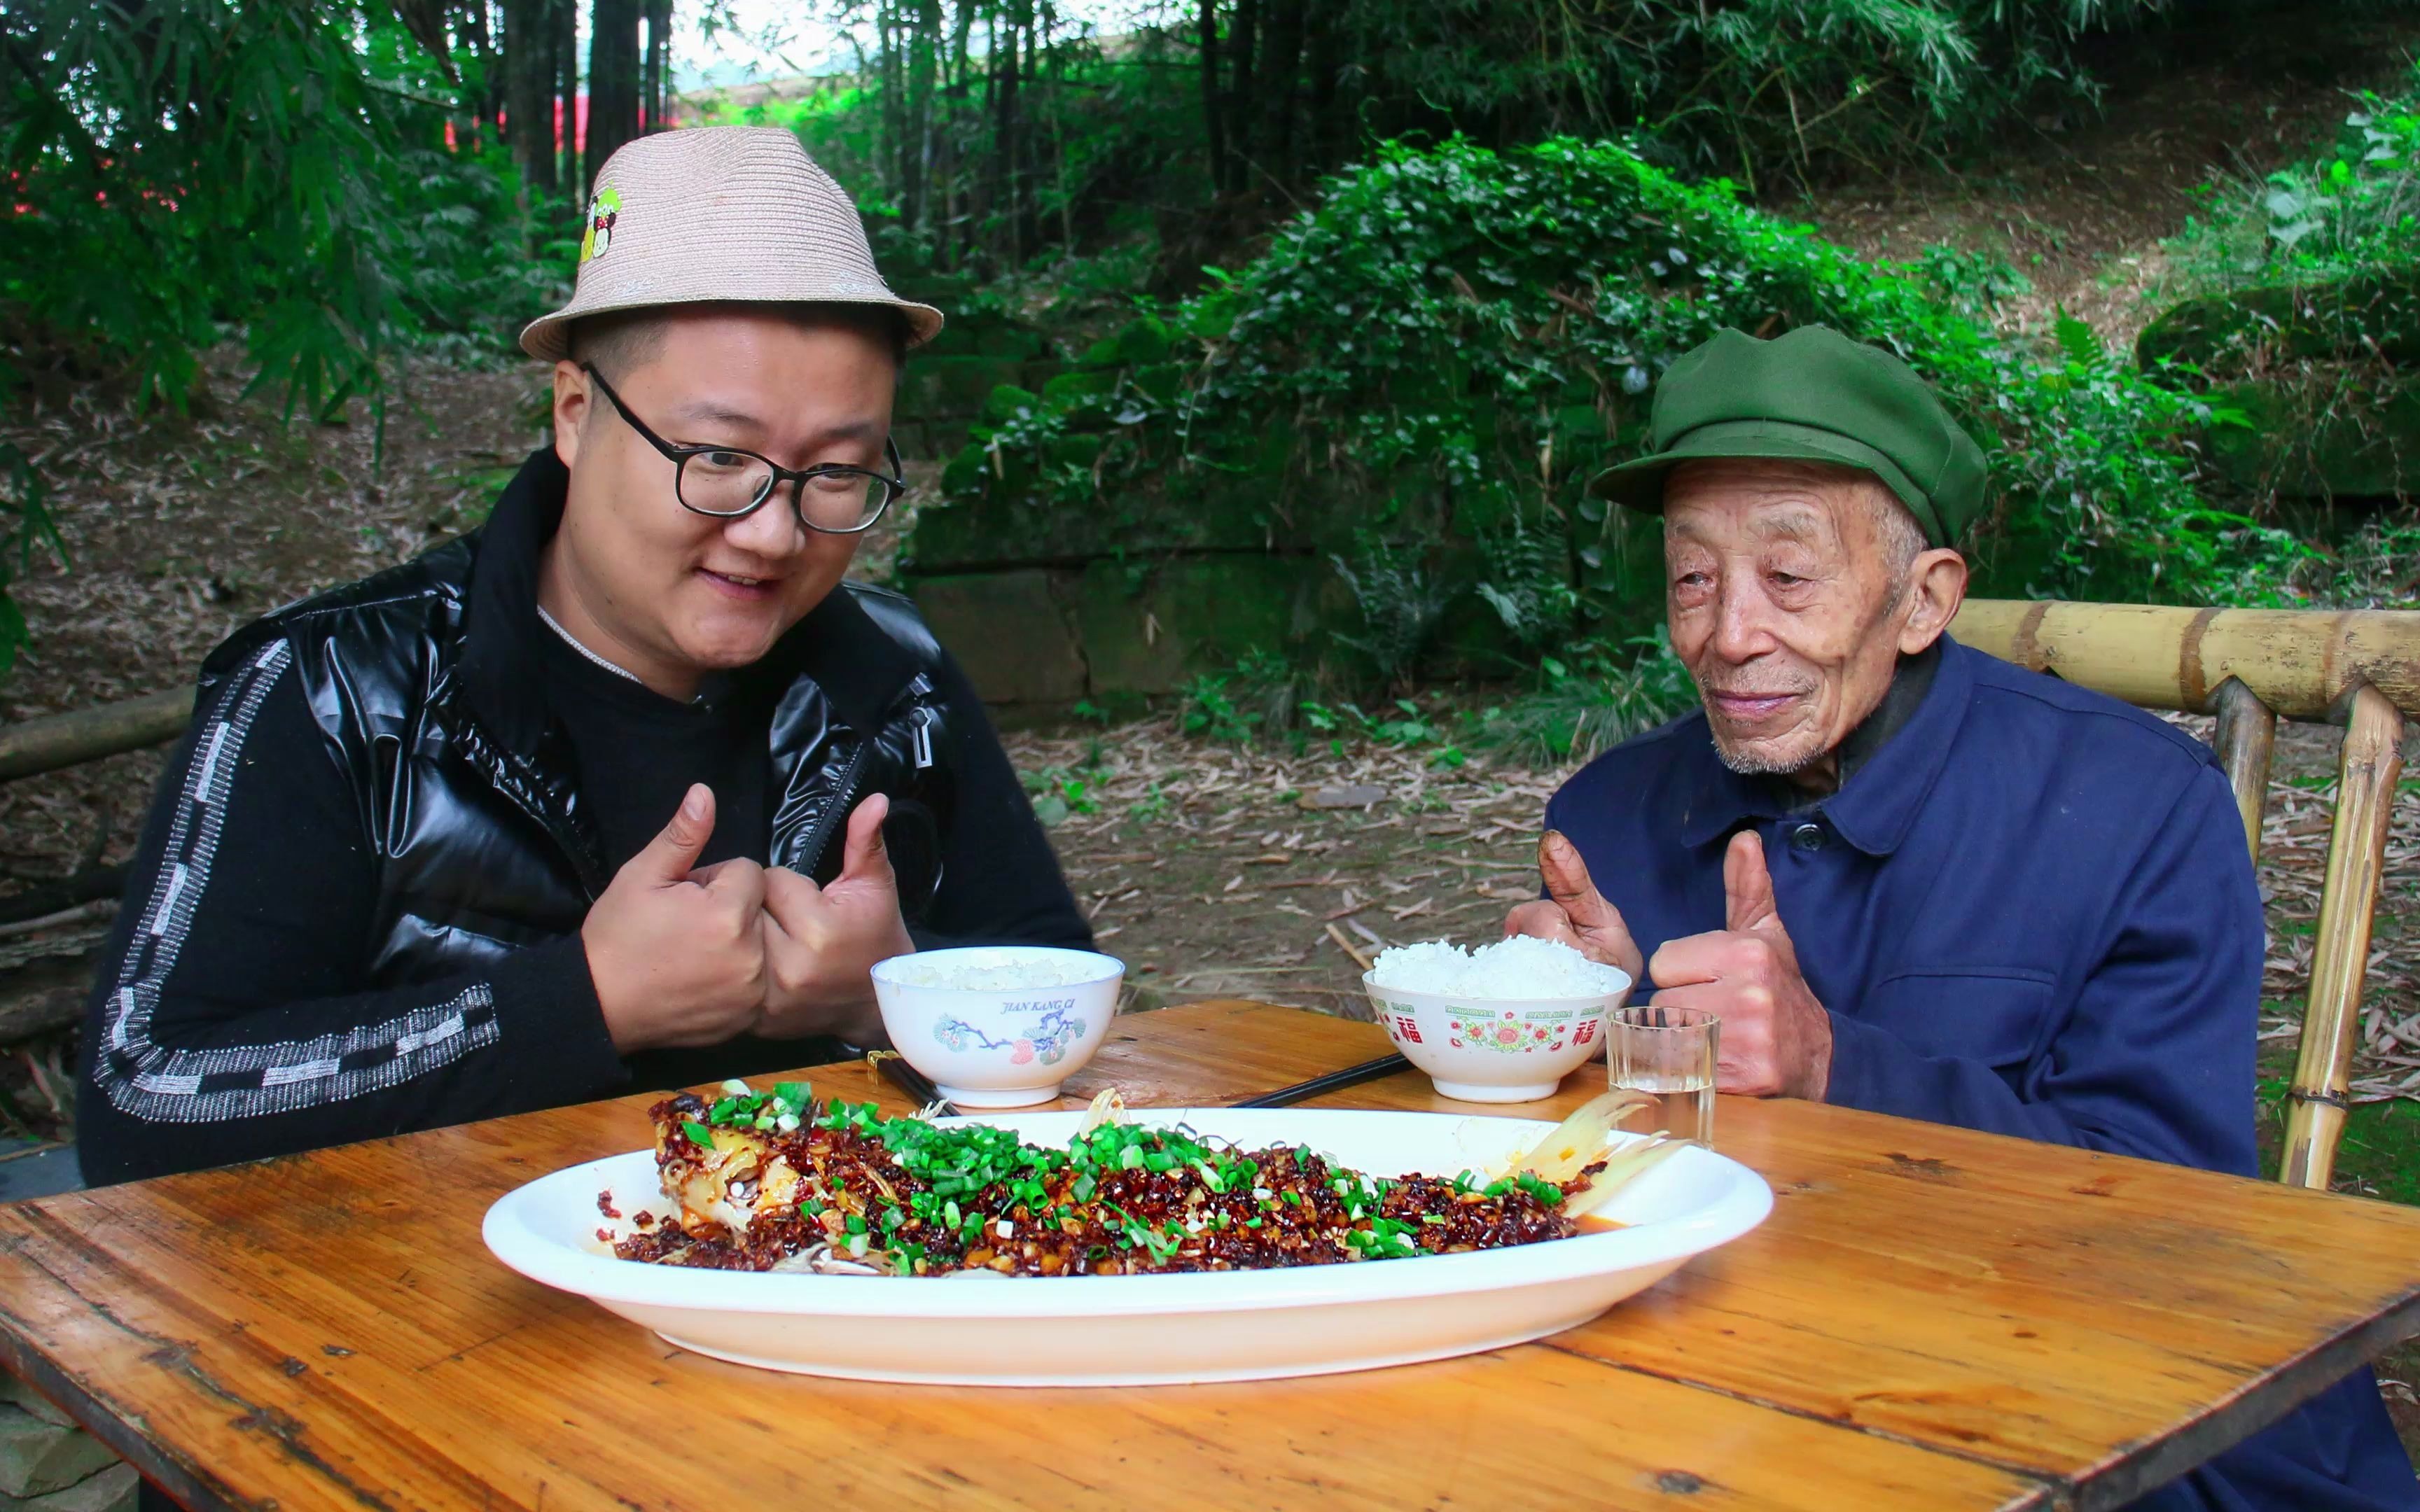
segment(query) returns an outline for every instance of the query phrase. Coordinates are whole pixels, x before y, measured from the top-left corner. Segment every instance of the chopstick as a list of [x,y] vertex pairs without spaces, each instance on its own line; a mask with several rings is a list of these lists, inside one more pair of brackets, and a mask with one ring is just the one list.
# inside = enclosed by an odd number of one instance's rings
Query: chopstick
[[920,1109],[930,1109],[942,1116],[956,1116],[961,1111],[941,1096],[936,1085],[895,1052],[876,1051],[868,1053],[867,1059],[873,1062],[879,1073],[908,1095]]
[[[1270,1108],[1286,1106],[1330,1092],[1383,1078],[1409,1068],[1410,1062],[1400,1054],[1390,1054],[1229,1104],[1237,1108]],[[868,1057],[881,1074],[914,1100],[920,1108],[930,1108],[943,1116],[956,1116],[961,1111],[940,1096],[937,1087],[895,1052],[873,1052]]]
[[1229,1104],[1236,1108],[1256,1108],[1286,1106],[1336,1090],[1380,1079],[1409,1068],[1410,1064],[1402,1054],[1389,1054],[1366,1062],[1336,1071]]

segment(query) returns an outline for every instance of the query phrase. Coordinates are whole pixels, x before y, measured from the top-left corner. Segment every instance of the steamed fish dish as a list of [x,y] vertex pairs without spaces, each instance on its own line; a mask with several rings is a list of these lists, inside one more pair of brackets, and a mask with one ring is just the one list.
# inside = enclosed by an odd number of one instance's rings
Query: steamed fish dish
[[714,1101],[681,1093],[653,1107],[658,1168],[670,1211],[634,1214],[635,1230],[613,1244],[622,1258],[717,1270],[794,1271],[914,1276],[977,1271],[1036,1276],[1223,1271],[1357,1262],[1497,1248],[1573,1236],[1583,1215],[1670,1146],[1610,1146],[1608,1132],[1628,1095],[1602,1097],[1504,1170],[1381,1179],[1334,1165],[1308,1147],[1233,1148],[1173,1129],[1132,1126],[1108,1093],[1065,1149],[1032,1145],[985,1124],[881,1116],[872,1104],[815,1104],[800,1083],[758,1093],[735,1081]]

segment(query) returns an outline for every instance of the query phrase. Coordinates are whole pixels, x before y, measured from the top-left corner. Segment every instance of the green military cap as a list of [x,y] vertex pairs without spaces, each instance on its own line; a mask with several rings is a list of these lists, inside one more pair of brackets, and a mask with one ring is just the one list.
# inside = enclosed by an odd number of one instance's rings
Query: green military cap
[[1810,325],[1768,341],[1728,328],[1676,361],[1657,384],[1652,408],[1649,455],[1607,470],[1590,486],[1599,496],[1646,512],[1661,512],[1666,474],[1692,459],[1776,458],[1845,465],[1875,474],[1909,508],[1932,546],[1950,546],[1982,510],[1988,469],[1980,448],[1946,409],[1930,386],[1900,359],[1824,327]]

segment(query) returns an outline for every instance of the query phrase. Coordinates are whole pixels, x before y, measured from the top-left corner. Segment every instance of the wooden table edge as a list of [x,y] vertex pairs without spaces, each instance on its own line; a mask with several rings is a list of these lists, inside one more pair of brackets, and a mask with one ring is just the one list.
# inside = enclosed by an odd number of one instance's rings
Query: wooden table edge
[[[64,1373],[33,1347],[23,1320],[0,1304],[0,1364],[41,1393],[189,1512],[256,1512],[278,1504],[248,1499],[203,1468],[144,1432],[140,1414]],[[91,1302],[56,1271],[23,1255],[20,1243],[0,1244],[20,1263],[32,1266],[112,1325],[153,1347],[147,1359],[183,1373],[195,1388],[227,1406],[238,1427],[256,1429],[302,1474],[332,1498],[376,1508],[390,1504],[362,1488],[303,1442],[285,1412],[249,1400],[187,1359],[184,1342],[143,1330],[122,1320],[104,1304]],[[2006,1474],[2025,1490],[1997,1504],[1993,1512],[2068,1512],[2064,1478],[2028,1468],[1712,1385],[1572,1350],[1549,1335],[1489,1352],[1550,1350],[1563,1358],[1695,1390],[1823,1427],[1843,1430]],[[61,1232],[59,1239],[82,1247],[82,1236]]]
[[[1643,1378],[1691,1388],[1752,1407],[1996,1471],[2034,1489],[2003,1508],[2056,1507],[2061,1512],[2108,1512],[2210,1460],[2274,1424],[2302,1403],[2420,1331],[2420,1285],[2414,1285],[2381,1313],[2348,1327],[2277,1367],[2273,1375],[2215,1403],[2205,1415],[2151,1443],[2122,1446],[2101,1462],[2079,1471],[2062,1472],[1918,1438],[1681,1375],[1571,1348],[1553,1335],[1526,1344]],[[23,1319],[0,1304],[0,1363],[59,1406],[99,1440],[183,1505],[209,1511],[256,1506],[204,1468],[144,1434],[137,1411],[120,1408],[103,1390],[89,1389],[54,1365],[34,1346]],[[240,1425],[257,1430],[331,1494],[350,1501],[363,1494],[344,1472],[301,1443],[280,1410],[254,1403],[180,1355],[185,1344],[126,1323],[104,1304],[85,1298],[69,1279],[23,1256],[18,1242],[0,1240],[0,1248],[36,1268],[114,1327],[153,1346],[155,1362],[183,1371],[199,1390],[225,1403]],[[1187,1008],[1242,1008],[1318,1013],[1249,999],[1219,999],[1171,1006],[1174,1017]],[[599,1101],[640,1103],[662,1093],[623,1093]],[[40,1213],[44,1198],[7,1206]],[[560,1109],[542,1109],[506,1119],[541,1119]],[[896,1091],[876,1077],[874,1091],[878,1098]],[[57,1237],[82,1248],[84,1238],[63,1230]],[[1338,1107],[1332,1097],[1322,1097],[1311,1105]]]
[[[209,1512],[238,1512],[254,1506],[210,1474],[146,1434],[138,1425],[141,1413],[120,1407],[55,1366],[32,1345],[23,1323],[14,1313],[0,1305],[0,1365],[39,1391],[87,1432],[184,1507]],[[182,1368],[196,1386],[236,1410],[239,1419],[261,1427],[295,1463],[326,1478],[330,1490],[357,1491],[338,1471],[298,1443],[276,1410],[256,1407],[187,1361]],[[147,1334],[117,1319],[105,1304],[89,1302],[55,1273],[41,1267],[55,1284],[73,1294],[117,1328],[155,1345],[153,1357],[172,1359],[186,1349],[179,1341]]]
[[[2054,1505],[2065,1512],[2110,1512],[2204,1464],[2273,1426],[2296,1407],[2420,1331],[2420,1288],[2414,1288],[2385,1313],[2344,1332],[2279,1368],[2278,1375],[2214,1404],[2211,1414],[2154,1442],[2131,1447],[2080,1473],[2064,1473],[1811,1411],[1798,1406],[1563,1344],[1557,1335],[1534,1342],[1566,1355],[1622,1372],[1709,1393],[1753,1407],[1958,1459],[2019,1477],[2040,1487],[2040,1496],[2013,1506]],[[2218,1413],[2227,1413],[2222,1432]]]
[[[2271,1377],[2213,1404],[2210,1412],[2161,1440],[2124,1450],[2099,1466],[2073,1477],[2075,1512],[2100,1512],[2118,1507],[2206,1463],[2273,1426],[2296,1408],[2420,1332],[2420,1286],[2414,1286],[2389,1308],[2343,1331],[2278,1367]],[[2221,1414],[2226,1414],[2226,1432],[2217,1431]]]
[[2071,1494],[2075,1488],[2071,1478],[2040,1468],[1927,1441],[1876,1426],[1857,1423],[1761,1396],[1575,1348],[1560,1342],[1562,1335],[1549,1335],[1532,1344],[1615,1371],[1707,1393],[1754,1408],[2007,1473],[2034,1487],[2034,1494],[2021,1501],[2004,1504],[2001,1512],[2018,1512],[2036,1507],[2056,1507],[2061,1512],[2078,1512]]
[[[2303,1403],[2420,1333],[2420,1285],[2414,1286],[2382,1312],[2341,1332],[2278,1367],[2272,1377],[2214,1403],[2210,1413],[2154,1442],[2126,1448],[2083,1472],[2062,1473],[1828,1415],[1766,1397],[1565,1346],[1554,1335],[1532,1342],[1616,1370],[1701,1390],[1752,1406],[1974,1463],[2033,1482],[2065,1512],[2109,1512],[2202,1465],[2271,1427]],[[1252,999],[1217,999],[1171,1007],[1287,1008]],[[1314,1099],[1312,1107],[1350,1107],[1354,1089]],[[2170,1163],[2101,1150],[2108,1158],[2166,1167]],[[1965,1133],[2038,1144],[2022,1136],[1954,1126]],[[1394,1074],[1419,1078],[1425,1073],[1406,1069]]]

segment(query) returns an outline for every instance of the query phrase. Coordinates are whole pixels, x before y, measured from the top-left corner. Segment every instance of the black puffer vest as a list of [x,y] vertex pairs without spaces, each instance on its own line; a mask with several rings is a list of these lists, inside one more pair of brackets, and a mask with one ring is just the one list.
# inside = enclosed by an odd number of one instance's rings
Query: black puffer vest
[[[487,526],[396,568],[279,610],[243,629],[211,655],[199,676],[203,707],[281,640],[288,647],[305,695],[357,796],[364,842],[381,863],[380,908],[365,948],[374,986],[404,985],[489,964],[503,953],[572,933],[612,877],[573,778],[567,739],[551,713],[538,660],[535,583],[539,553],[561,518],[568,475],[550,449],[533,455],[506,489]],[[740,678],[778,678],[769,733],[772,777],[768,862],[829,880],[838,868],[838,834],[853,803],[876,791],[892,799],[885,832],[908,922],[919,920],[939,885],[939,841],[955,808],[937,643],[904,597],[852,582],[831,594]]]

